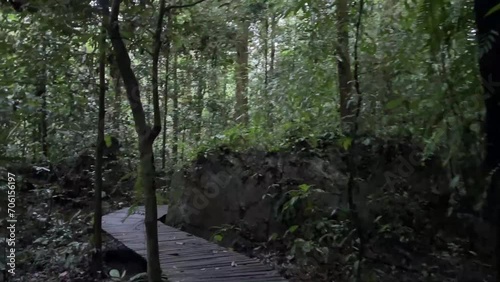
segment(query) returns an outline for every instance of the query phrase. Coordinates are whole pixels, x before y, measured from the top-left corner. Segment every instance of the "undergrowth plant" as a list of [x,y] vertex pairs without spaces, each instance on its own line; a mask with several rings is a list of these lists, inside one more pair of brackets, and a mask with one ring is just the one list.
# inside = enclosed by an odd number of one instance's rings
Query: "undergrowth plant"
[[269,241],[281,241],[286,245],[287,259],[296,263],[311,273],[315,273],[324,278],[330,277],[331,265],[337,264],[341,265],[347,273],[353,273],[352,268],[355,264],[357,258],[353,255],[356,245],[355,230],[351,221],[348,210],[336,209],[332,212],[317,209],[312,197],[314,193],[324,193],[324,191],[305,184],[300,184],[297,189],[292,189],[280,195],[268,195],[281,198],[277,201],[277,218],[289,227],[284,234],[272,234]]

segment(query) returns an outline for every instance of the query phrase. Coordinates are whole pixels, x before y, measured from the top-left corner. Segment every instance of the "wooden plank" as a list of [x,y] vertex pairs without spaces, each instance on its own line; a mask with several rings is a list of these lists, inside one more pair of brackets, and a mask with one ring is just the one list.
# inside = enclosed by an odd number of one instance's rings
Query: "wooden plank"
[[[158,205],[157,208],[157,214],[158,218],[160,218],[168,213],[168,205]],[[135,211],[135,213],[140,214],[145,214],[145,207],[143,206],[138,206]]]
[[182,249],[184,248],[173,249],[163,250],[162,248],[162,253],[163,253],[170,256],[185,256],[193,254],[195,255],[199,254],[200,255],[209,254],[213,254],[224,253],[224,251],[219,251],[215,250],[210,247],[205,247],[207,248],[199,249],[199,248],[192,250],[194,249]]
[[175,281],[179,278],[187,277],[192,278],[197,278],[204,279],[204,281],[215,279],[218,281],[225,279],[229,279],[225,281],[263,281],[267,282],[272,279],[279,281],[286,281],[285,279],[277,275],[271,275],[269,271],[265,272],[249,273],[228,273],[224,271],[212,272],[204,270],[197,270],[190,272],[181,272],[173,273],[169,274],[169,279],[170,277]]
[[236,282],[234,281],[243,282],[277,282],[288,281],[283,278],[279,277],[274,278],[272,277],[254,277],[251,279],[245,279],[225,278],[221,278],[199,277],[187,277],[183,276],[185,277],[177,277],[169,278],[169,281],[176,282]]
[[[199,255],[192,253],[192,255],[180,255],[175,257],[177,258],[172,258],[171,260],[179,261],[190,260],[203,260],[208,259],[215,260],[219,258],[230,258],[232,262],[233,261],[237,263],[239,262],[242,263],[246,263],[255,261],[259,261],[258,260],[245,257],[238,254],[230,253],[207,253]],[[171,255],[167,255],[162,252],[163,253],[159,256],[169,257],[173,257]]]
[[173,264],[181,266],[184,265],[188,266],[191,265],[208,265],[211,263],[216,263],[223,264],[227,263],[228,266],[231,266],[232,263],[238,263],[238,260],[241,264],[248,263],[253,263],[250,261],[245,261],[239,260],[234,256],[229,255],[224,257],[215,255],[209,256],[202,256],[176,257],[172,258],[171,256],[167,261],[168,256],[160,255],[160,259],[164,259],[162,260],[165,261],[165,265],[169,264]]
[[[262,264],[259,260],[250,258],[238,253],[227,250],[214,243],[158,222],[158,230],[161,268],[172,281],[187,282],[231,282],[260,281],[264,282],[287,281],[269,266]],[[125,208],[103,216],[103,230],[146,259],[146,250],[144,216],[144,207],[138,207],[135,212],[127,217],[129,208]],[[168,212],[168,206],[158,206],[158,214],[159,218]]]
[[253,265],[232,267],[230,263],[225,265],[221,264],[205,265],[202,268],[196,265],[186,266],[179,267],[174,265],[168,265],[162,264],[162,269],[171,269],[183,271],[197,270],[220,271],[224,271],[228,273],[232,273],[235,272],[239,273],[248,272],[268,272],[272,269],[269,266],[258,264]]

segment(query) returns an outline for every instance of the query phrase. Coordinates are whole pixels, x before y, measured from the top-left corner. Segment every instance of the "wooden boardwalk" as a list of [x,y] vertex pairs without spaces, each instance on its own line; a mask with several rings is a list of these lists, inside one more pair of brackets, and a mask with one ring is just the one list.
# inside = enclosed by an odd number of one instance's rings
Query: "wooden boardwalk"
[[[287,281],[269,266],[263,264],[257,259],[252,259],[240,254],[226,249],[216,244],[166,225],[158,221],[158,231],[160,255],[160,263],[163,271],[171,281],[194,282],[236,282],[259,281],[264,282]],[[146,259],[146,246],[144,220],[144,207],[139,207],[134,213],[127,217],[129,207],[119,210],[104,216],[102,225],[103,230]],[[158,206],[158,218],[166,214],[168,206]]]

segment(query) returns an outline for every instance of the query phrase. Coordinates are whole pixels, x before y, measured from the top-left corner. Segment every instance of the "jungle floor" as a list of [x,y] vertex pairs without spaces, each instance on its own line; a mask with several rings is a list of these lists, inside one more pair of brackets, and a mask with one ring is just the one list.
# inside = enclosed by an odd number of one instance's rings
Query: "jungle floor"
[[[14,276],[4,273],[3,281],[70,281],[74,282],[103,281],[111,281],[108,274],[111,269],[115,269],[122,273],[126,271],[124,279],[145,271],[145,261],[108,236],[104,235],[104,270],[99,278],[93,272],[92,226],[93,206],[92,178],[93,174],[89,169],[53,168],[59,172],[54,176],[41,167],[30,165],[16,167],[19,187],[17,210],[20,229],[17,234],[17,246],[16,271]],[[362,267],[365,281],[431,281],[442,282],[449,281],[470,282],[493,281],[494,271],[489,258],[479,255],[470,249],[471,239],[447,232],[442,232],[432,238],[418,237],[418,244],[405,245],[390,238],[382,239],[370,245],[366,253]],[[332,264],[326,267],[327,271],[320,273],[303,265],[289,257],[281,245],[271,242],[268,244],[256,243],[249,249],[242,250],[249,255],[257,257],[274,266],[290,281],[349,281],[348,279],[340,280],[350,269],[345,269],[345,262]],[[133,180],[120,182],[120,187],[104,197],[104,210],[108,212],[113,210],[132,205],[134,192],[131,188]],[[115,178],[122,178],[126,172],[114,170]],[[355,257],[356,253],[342,255]]]

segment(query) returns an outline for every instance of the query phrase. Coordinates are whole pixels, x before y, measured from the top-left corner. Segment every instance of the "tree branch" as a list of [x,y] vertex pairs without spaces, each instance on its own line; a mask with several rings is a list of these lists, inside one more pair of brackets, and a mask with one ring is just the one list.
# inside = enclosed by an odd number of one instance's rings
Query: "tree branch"
[[150,137],[153,141],[157,137],[161,130],[161,116],[159,102],[158,69],[161,47],[161,36],[163,29],[163,22],[164,16],[166,12],[165,5],[166,0],[160,0],[160,5],[155,34],[154,35],[153,47],[152,58],[152,75],[153,97],[154,119],[153,126]]
[[39,8],[37,7],[35,7],[29,3],[28,4],[28,0],[4,0],[0,3],[9,5],[17,12],[22,12],[26,11],[30,13],[34,13],[38,12]]
[[207,0],[199,0],[197,1],[189,4],[181,5],[171,5],[166,8],[167,12],[169,10],[175,9],[179,9],[192,7],[201,3]]
[[[121,1],[119,0],[112,0],[111,11],[108,29],[112,45],[114,50],[117,63],[120,73],[121,73],[132,112],[137,133],[142,137],[149,138],[150,128],[146,122],[144,110],[140,98],[140,93],[139,84],[134,72],[132,69],[130,57],[127,49],[122,39],[119,27],[118,15]],[[108,0],[100,0],[104,2]]]

